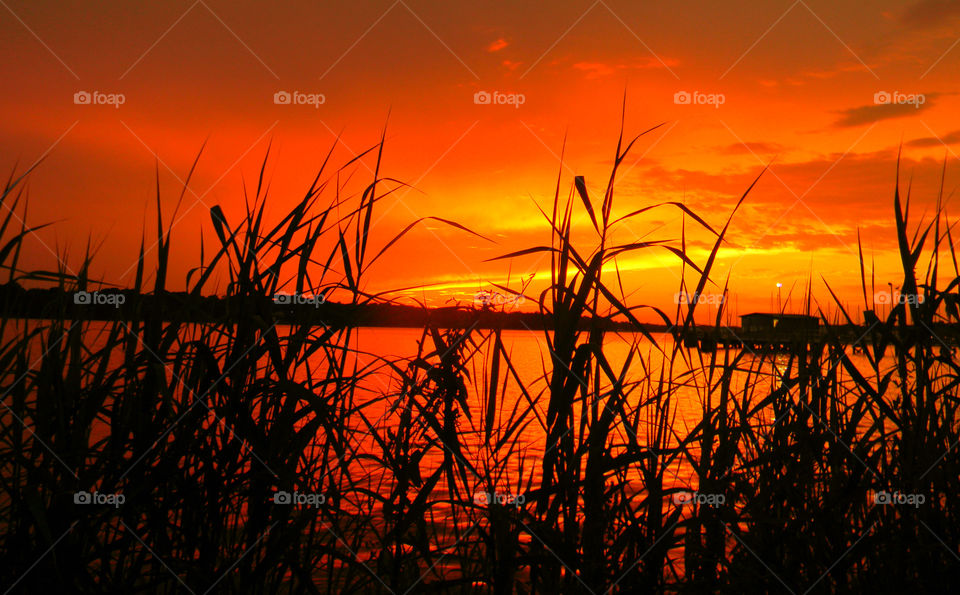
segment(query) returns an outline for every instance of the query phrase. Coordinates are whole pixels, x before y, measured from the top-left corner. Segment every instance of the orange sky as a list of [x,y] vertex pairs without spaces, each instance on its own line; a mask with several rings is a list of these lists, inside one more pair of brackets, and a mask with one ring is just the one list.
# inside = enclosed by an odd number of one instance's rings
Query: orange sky
[[[338,133],[343,139],[334,157],[339,163],[376,142],[389,114],[384,174],[417,186],[383,205],[375,245],[420,216],[432,215],[459,221],[497,241],[491,244],[433,224],[412,233],[372,273],[370,290],[437,283],[419,295],[438,305],[450,299],[471,302],[475,291],[506,279],[508,264],[483,260],[550,239],[533,201],[546,205],[552,194],[565,134],[564,192],[583,174],[593,195],[601,194],[613,155],[623,92],[627,93],[627,133],[665,124],[639,142],[622,169],[615,210],[621,213],[663,200],[681,200],[718,227],[763,165],[777,158],[736,219],[716,270],[718,280],[731,273],[734,313],[771,309],[779,283],[799,294],[812,268],[817,298],[826,301],[821,274],[851,303],[860,294],[855,235],[860,228],[868,258],[876,257],[878,286],[898,285],[892,207],[897,146],[904,142],[904,173],[912,175],[917,214],[934,202],[943,160],[947,161],[946,195],[956,188],[960,131],[957,75],[960,58],[960,1],[880,2],[688,2],[677,5],[600,0],[519,7],[503,2],[460,3],[405,0],[320,6],[304,2],[263,3],[210,0],[163,3],[60,3],[54,13],[39,3],[5,0],[0,10],[3,80],[0,161],[8,172],[47,157],[30,180],[30,222],[58,221],[31,239],[24,265],[49,269],[66,249],[68,267],[77,265],[88,236],[103,244],[94,270],[119,284],[131,284],[143,221],[153,218],[154,168],[159,158],[165,211],[169,217],[182,180],[201,145],[208,141],[183,216],[173,228],[174,288],[198,261],[198,229],[209,232],[208,207],[221,204],[229,216],[242,210],[242,183],[253,184],[270,141],[271,212],[278,217],[301,196]],[[631,301],[671,308],[681,267],[666,251],[653,251],[620,262]],[[618,230],[619,239],[679,239],[680,212],[664,209]],[[324,95],[320,106],[274,104],[277,91]],[[121,106],[74,104],[77,92],[124,95]],[[475,104],[475,93],[523,94],[522,106]],[[512,275],[546,271],[534,256],[514,261]],[[677,92],[699,97],[722,95],[722,105],[676,103]],[[707,235],[692,236],[692,258],[705,261]]]

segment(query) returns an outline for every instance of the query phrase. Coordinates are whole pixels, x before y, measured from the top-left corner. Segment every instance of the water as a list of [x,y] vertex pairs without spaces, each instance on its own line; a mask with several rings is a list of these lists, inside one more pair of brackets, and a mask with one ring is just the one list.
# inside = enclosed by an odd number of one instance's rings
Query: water
[[[429,429],[413,441],[413,449],[426,452],[418,464],[421,480],[427,480],[457,450],[456,459],[474,470],[452,491],[445,477],[434,486],[422,515],[436,535],[436,543],[456,544],[456,530],[467,530],[483,512],[475,508],[477,494],[490,492],[514,499],[541,485],[542,461],[547,450],[545,424],[549,396],[546,379],[554,366],[543,332],[503,331],[502,340],[517,377],[502,385],[508,367],[501,363],[494,422],[488,439],[486,424],[487,396],[491,362],[491,331],[476,330],[470,335],[479,346],[466,363],[465,400],[457,425],[457,449],[437,439],[437,433]],[[389,359],[403,370],[418,355],[423,334],[421,329],[362,328],[352,331],[355,354],[350,363],[369,371],[353,396],[353,405],[363,412],[337,421],[349,428],[350,452],[339,464],[347,467],[314,477],[312,468],[296,478],[296,489],[327,491],[338,476],[349,476],[348,494],[336,505],[348,515],[369,519],[369,546],[361,545],[357,552],[365,561],[378,552],[377,533],[384,535],[387,513],[382,502],[395,503],[396,476],[382,461],[384,452],[394,447],[398,415],[398,395],[403,384],[398,373],[384,362]],[[618,418],[605,442],[610,456],[617,456],[629,440],[648,446],[657,432],[654,406],[649,404],[660,385],[661,373],[676,345],[669,335],[655,335],[656,346],[635,334],[606,334],[603,351],[616,375],[629,355],[634,357],[625,381],[635,384],[626,398],[628,412],[639,408],[636,424],[625,424]],[[710,376],[709,358],[735,357],[739,352],[721,352],[711,355],[682,350],[692,361],[675,360],[673,369],[663,375],[666,383],[668,434],[666,446],[674,446],[700,422],[708,393],[715,399],[721,369]],[[789,358],[785,355],[758,357],[746,354],[739,365],[750,372],[733,373],[731,392],[734,396],[752,388],[760,398],[775,390]],[[697,478],[687,457],[677,456],[665,474],[663,487],[697,490]],[[96,322],[85,325],[84,341],[91,357],[106,345],[110,323]],[[322,352],[317,352],[306,365],[295,368],[296,381],[305,381],[308,373],[322,380],[327,362]],[[645,490],[638,463],[631,463],[624,479],[628,493]],[[92,451],[112,428],[101,419],[88,435]],[[122,343],[107,353],[110,368],[124,365]],[[36,370],[46,345],[33,341],[29,358]],[[202,326],[184,325],[180,342],[197,339]],[[425,483],[413,481],[406,491],[407,504],[414,501]],[[578,422],[581,403],[575,403],[574,433],[578,445],[583,436]],[[857,366],[867,371],[867,362],[859,355],[851,357]],[[319,430],[317,444],[326,442],[325,429]],[[423,354],[434,350],[428,334]],[[270,369],[265,354],[260,365],[261,372]],[[246,510],[242,508],[236,522],[246,522]],[[694,444],[688,452],[695,460],[699,454]],[[312,460],[313,452],[305,452],[300,462]],[[322,412],[307,410],[305,420]],[[278,327],[281,337],[290,328]],[[601,381],[601,389],[609,388],[608,381]],[[425,401],[428,390],[416,397]],[[334,390],[327,386],[322,389],[329,395]],[[264,399],[276,398],[268,391]],[[675,505],[664,500],[664,508]],[[468,356],[475,346],[467,345]]]
[[[545,423],[549,398],[546,383],[553,366],[544,333],[530,331],[503,331],[502,339],[515,371],[526,389],[528,399],[502,361],[500,367],[500,379],[509,376],[506,389],[498,388],[497,421],[494,425],[493,439],[516,418],[510,417],[528,409],[527,425],[513,435],[514,450],[506,456],[506,467],[497,470],[494,487],[506,494],[514,494],[529,481],[534,486],[539,485],[542,459],[547,446]],[[659,375],[674,347],[673,337],[665,334],[654,335],[658,348],[639,335],[610,333],[604,339],[604,353],[617,375],[630,351],[635,352],[626,381],[640,381],[639,385],[627,399],[629,409],[649,398],[657,388]],[[463,458],[479,469],[486,461],[505,457],[487,442],[482,420],[485,412],[492,342],[490,338],[468,362],[469,379],[466,384],[470,415],[463,414],[458,423]],[[707,381],[703,374],[699,359],[703,357],[708,367],[710,356],[691,351],[695,360],[689,366],[678,356],[671,376],[676,380],[667,387],[671,395],[669,413],[675,433],[671,445],[701,422]],[[373,362],[376,356],[414,358],[423,332],[417,329],[358,328],[357,350],[371,354],[357,356],[361,364]],[[365,392],[374,404],[369,407],[368,416],[381,421],[390,418],[391,399],[376,402],[377,398],[395,396],[398,385],[397,375],[385,370],[369,378]],[[762,361],[748,355],[747,359],[770,389],[776,387],[776,372],[782,372],[788,356],[768,357]],[[685,458],[679,457],[670,473],[673,487],[695,488],[691,468]],[[614,423],[616,430],[610,442],[622,444],[631,437],[623,424]],[[424,459],[427,466],[440,465],[444,451],[436,449]],[[358,449],[377,448],[371,438],[358,440]],[[578,437],[580,403],[576,403],[574,427]],[[654,430],[647,424],[653,419],[641,419],[639,430]],[[735,393],[745,379],[738,376],[733,383]],[[481,340],[491,335],[485,331],[474,331]],[[428,335],[425,354],[434,349]],[[636,436],[642,445],[648,440],[648,436]],[[652,413],[653,407],[646,407],[642,413]],[[711,382],[715,384],[720,376],[718,371]],[[722,362],[724,355],[721,351],[717,357]],[[610,388],[605,379],[600,385]]]
[[[540,483],[541,461],[547,448],[546,421],[549,398],[548,379],[554,365],[542,331],[503,330],[501,337],[513,370],[501,361],[494,423],[489,441],[486,432],[486,414],[492,350],[492,332],[476,329],[471,336],[476,345],[467,344],[466,408],[461,407],[457,434],[462,460],[486,475],[488,461],[502,458],[507,464],[492,474],[498,488],[514,494],[521,483],[531,482],[534,486]],[[402,385],[398,373],[384,361],[391,361],[403,368],[420,353],[419,341],[424,340],[422,329],[404,328],[354,328],[351,345],[357,352],[353,360],[359,368],[370,370],[354,394],[354,406],[361,407],[367,420],[346,420],[354,430],[355,453],[378,453],[383,450],[371,432],[387,438],[396,427],[398,394]],[[602,350],[616,375],[632,350],[633,358],[625,382],[639,382],[627,398],[628,409],[637,406],[657,392],[660,376],[675,345],[670,334],[654,334],[657,345],[635,333],[607,333]],[[664,372],[665,392],[670,394],[669,413],[675,440],[691,431],[702,420],[705,396],[718,381],[719,371],[712,379],[707,377],[710,355],[684,350],[691,362],[676,357],[672,371]],[[757,395],[764,396],[776,388],[789,359],[786,355],[756,357],[747,353],[741,365],[753,371],[749,381],[757,383]],[[87,322],[84,338],[92,352],[105,344],[111,322]],[[323,375],[326,362],[322,353],[315,354],[308,367],[298,367],[296,380],[304,381],[308,373]],[[424,475],[443,461],[445,444],[438,443],[423,457]],[[673,472],[677,486],[695,487],[688,463],[681,458]],[[109,367],[123,366],[123,348],[117,345],[109,354]],[[735,373],[732,382],[734,396],[746,388],[747,373]],[[371,486],[381,482],[382,468],[366,465]],[[613,424],[620,434],[612,436],[609,442],[621,444],[634,436],[624,435],[624,424]],[[182,341],[190,340],[200,327],[185,324]],[[580,402],[575,405],[574,434],[579,437]],[[856,365],[866,371],[868,362],[860,355],[851,356]],[[424,355],[434,350],[430,335],[425,336]],[[91,440],[102,438],[107,427],[94,428]],[[41,321],[19,321],[17,327],[34,328]],[[43,351],[36,341],[31,342],[32,359]],[[637,429],[645,430],[653,419],[642,419]],[[495,452],[505,445],[515,448],[507,454]],[[719,362],[737,352],[715,354]],[[4,341],[11,339],[14,329],[8,326]],[[645,407],[641,416],[652,414],[653,407]],[[600,387],[609,389],[610,383],[603,377]],[[648,436],[635,436],[644,445]],[[277,327],[281,335],[290,327]],[[505,435],[503,445],[496,440]]]

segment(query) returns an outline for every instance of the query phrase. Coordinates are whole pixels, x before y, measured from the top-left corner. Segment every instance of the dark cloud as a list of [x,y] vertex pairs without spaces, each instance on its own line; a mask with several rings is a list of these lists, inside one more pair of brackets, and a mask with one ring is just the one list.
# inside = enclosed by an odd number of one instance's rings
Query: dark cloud
[[934,136],[930,137],[925,137],[912,140],[904,144],[909,147],[918,147],[922,148],[927,147],[935,147],[960,143],[960,130],[956,130],[939,137]]
[[935,100],[941,93],[929,93],[925,94],[915,94],[922,98],[915,102],[908,102],[889,100],[885,103],[877,103],[860,106],[841,111],[842,117],[835,123],[835,127],[845,127],[858,126],[889,119],[911,116],[927,110],[933,106]]
[[899,16],[900,23],[908,28],[917,29],[925,29],[942,25],[947,21],[960,16],[960,0],[922,0],[905,9]]

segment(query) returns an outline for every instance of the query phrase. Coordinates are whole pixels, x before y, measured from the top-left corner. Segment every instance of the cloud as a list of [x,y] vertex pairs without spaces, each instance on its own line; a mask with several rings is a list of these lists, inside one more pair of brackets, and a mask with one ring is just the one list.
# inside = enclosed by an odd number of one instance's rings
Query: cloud
[[662,62],[652,57],[648,57],[626,62],[615,63],[582,61],[572,64],[573,68],[582,71],[586,73],[587,78],[595,78],[613,75],[626,70],[636,70],[656,68],[663,68],[665,63],[668,66],[676,66],[679,62],[674,59],[666,59]]
[[951,19],[960,16],[960,0],[921,0],[907,8],[901,13],[898,20],[903,26],[913,29],[926,29],[943,25]]
[[764,235],[756,237],[750,248],[754,249],[775,250],[793,250],[801,252],[812,252],[825,249],[850,249],[854,244],[856,236],[856,230],[848,226],[838,227],[828,227],[815,221],[809,223],[794,225],[787,222],[782,222]]
[[487,46],[487,52],[496,52],[505,48],[510,44],[503,38],[499,38]]
[[918,147],[922,148],[927,147],[939,147],[939,146],[956,144],[960,143],[960,130],[956,130],[939,137],[934,136],[915,139],[907,142],[905,146],[914,147]]
[[[836,64],[833,68],[827,69],[810,69],[800,73],[800,76],[812,79],[831,79],[843,74],[857,72],[869,72],[869,67],[858,61],[846,60]],[[870,65],[874,68],[878,67],[877,62]]]
[[915,115],[932,107],[935,99],[940,93],[917,94],[923,98],[922,102],[912,103],[890,101],[887,93],[888,101],[884,103],[877,103],[860,106],[841,111],[842,117],[834,123],[835,127],[847,127],[858,126],[884,120]]
[[[892,214],[897,156],[897,146],[882,151],[863,153],[830,153],[808,160],[776,163],[761,178],[734,219],[729,237],[739,245],[771,248],[778,244],[788,244],[802,250],[847,248],[856,246],[858,227],[874,247],[889,246],[896,238]],[[621,197],[645,197],[649,200],[684,200],[688,206],[712,224],[722,225],[736,201],[760,170],[759,165],[740,170],[703,171],[692,169],[667,169],[661,166],[647,168],[636,178],[625,180]],[[942,162],[935,158],[915,158],[905,153],[900,162],[901,184],[912,183],[914,200],[920,211],[932,204],[938,194]],[[628,202],[638,199],[624,198],[619,208],[638,208]],[[956,166],[949,166],[948,179],[956,175]]]
[[738,155],[743,154],[755,154],[761,156],[780,153],[784,151],[784,147],[778,144],[769,142],[751,142],[739,143],[739,142],[728,145],[719,147],[717,149],[719,153],[729,155],[734,154]]

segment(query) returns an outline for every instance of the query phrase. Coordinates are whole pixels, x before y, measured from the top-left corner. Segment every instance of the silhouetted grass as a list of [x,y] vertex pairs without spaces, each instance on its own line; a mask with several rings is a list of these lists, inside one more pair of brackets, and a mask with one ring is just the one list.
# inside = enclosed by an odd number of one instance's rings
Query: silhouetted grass
[[[540,378],[524,378],[501,330],[423,328],[414,356],[362,352],[352,328],[278,323],[264,301],[280,292],[331,296],[354,304],[383,300],[365,290],[372,265],[419,222],[414,222],[381,246],[369,245],[377,206],[403,184],[380,175],[382,142],[330,174],[327,160],[303,198],[275,224],[266,222],[267,194],[263,168],[240,220],[231,222],[218,206],[209,211],[217,248],[187,275],[188,291],[199,296],[226,275],[231,309],[221,321],[182,324],[161,310],[136,311],[130,320],[91,323],[54,310],[42,320],[0,322],[3,405],[0,430],[0,585],[13,592],[120,592],[463,593],[808,592],[886,591],[909,586],[934,593],[958,578],[960,533],[956,347],[934,331],[960,321],[960,277],[949,218],[940,199],[931,220],[911,229],[908,205],[895,190],[894,214],[904,275],[903,293],[923,295],[923,303],[898,305],[863,329],[864,356],[857,361],[820,309],[828,329],[825,343],[786,354],[688,350],[679,338],[694,326],[695,301],[669,312],[628,302],[617,266],[618,255],[668,249],[697,295],[704,291],[732,220],[752,184],[719,231],[680,203],[651,204],[616,218],[614,205],[617,171],[636,140],[619,141],[603,197],[592,197],[580,176],[564,198],[559,175],[552,205],[543,212],[550,241],[499,258],[550,255],[550,285],[537,296],[520,289],[553,323],[540,337],[547,347]],[[3,192],[0,262],[12,281],[51,281],[69,290],[94,290],[88,253],[78,271],[21,271],[17,264],[27,229],[21,181],[10,178]],[[671,208],[715,238],[706,263],[693,262],[685,242],[623,241],[618,225],[655,208]],[[165,226],[158,189],[156,230],[141,245],[134,290],[166,292],[172,233]],[[347,194],[337,176],[372,158],[375,178],[355,194]],[[642,309],[676,328],[676,340],[657,342],[638,319]],[[613,336],[594,323],[601,316],[634,322],[637,333]],[[919,506],[876,504],[878,490],[925,497]],[[124,495],[119,506],[74,503],[79,491]],[[678,419],[680,398],[698,397],[700,418],[690,428]],[[574,212],[581,208],[591,221],[592,242],[573,241]],[[277,502],[277,491],[323,496],[315,507]],[[865,266],[861,257],[864,309],[872,311]],[[609,345],[626,341],[626,357],[616,362]],[[689,490],[711,499],[683,504]],[[454,222],[436,219],[467,234],[476,233]],[[914,271],[927,258],[922,279]]]

